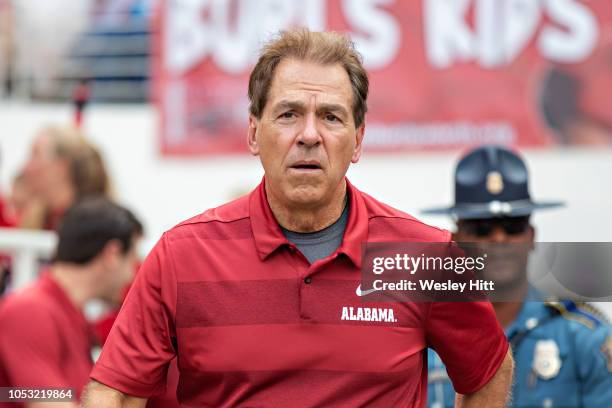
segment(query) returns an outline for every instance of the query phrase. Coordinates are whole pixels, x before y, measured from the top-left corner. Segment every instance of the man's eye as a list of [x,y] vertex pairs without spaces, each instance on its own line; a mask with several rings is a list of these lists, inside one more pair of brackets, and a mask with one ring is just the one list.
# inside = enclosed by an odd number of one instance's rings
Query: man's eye
[[295,117],[295,113],[291,111],[287,111],[289,112],[285,112],[280,115],[279,118],[288,119],[294,118]]
[[325,115],[325,119],[328,121],[333,122],[338,122],[339,120],[339,119],[336,115],[329,113]]

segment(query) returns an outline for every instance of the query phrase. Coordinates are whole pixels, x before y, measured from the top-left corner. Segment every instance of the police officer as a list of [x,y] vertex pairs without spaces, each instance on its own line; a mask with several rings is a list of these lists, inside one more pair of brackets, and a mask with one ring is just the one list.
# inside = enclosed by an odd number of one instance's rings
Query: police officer
[[[536,290],[527,283],[527,265],[528,251],[522,253],[512,255],[512,262],[500,263],[496,271],[496,283],[505,294],[504,298],[514,301],[493,303],[498,320],[504,328],[512,347],[515,360],[515,378],[511,407],[550,408],[565,407],[612,408],[612,329],[603,316],[591,306],[570,301],[556,302],[530,301],[538,297]],[[560,206],[559,202],[536,203],[531,199],[528,188],[528,172],[524,161],[516,154],[500,146],[482,146],[468,153],[458,163],[455,173],[455,205],[449,208],[425,210],[429,214],[451,214],[456,222],[455,240],[459,243],[506,244],[516,250],[522,246],[529,247],[534,243],[535,230],[530,223],[530,214],[535,210]],[[454,407],[455,393],[441,361],[434,351],[428,350],[429,377],[428,388],[428,404],[430,408]]]

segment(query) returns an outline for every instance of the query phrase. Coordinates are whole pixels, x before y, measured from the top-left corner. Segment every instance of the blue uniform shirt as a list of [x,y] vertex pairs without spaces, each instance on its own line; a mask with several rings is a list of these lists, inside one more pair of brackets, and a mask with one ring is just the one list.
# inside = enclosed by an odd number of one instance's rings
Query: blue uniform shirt
[[[513,394],[511,407],[576,408],[612,408],[612,327],[603,321],[592,308],[567,301],[555,303],[534,302],[529,301],[524,303],[515,321],[505,331],[512,345],[515,362]],[[428,353],[429,380],[428,385],[428,408],[453,407],[455,393],[441,361],[435,352],[430,349]]]

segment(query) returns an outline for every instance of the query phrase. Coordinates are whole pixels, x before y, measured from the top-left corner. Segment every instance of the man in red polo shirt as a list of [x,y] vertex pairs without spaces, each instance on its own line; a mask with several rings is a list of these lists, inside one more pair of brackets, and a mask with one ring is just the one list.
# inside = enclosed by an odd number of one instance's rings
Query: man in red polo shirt
[[[136,259],[135,239],[142,231],[142,226],[129,211],[103,198],[85,200],[73,206],[66,212],[58,231],[58,244],[53,265],[31,286],[8,296],[0,304],[0,387],[12,387],[16,389],[64,388],[71,389],[75,400],[79,399],[93,366],[92,353],[97,347],[92,331],[82,312],[85,303],[93,298],[106,300],[116,298],[133,276],[133,270]],[[6,393],[0,401],[0,407],[15,408],[22,405],[4,400]],[[77,406],[73,402],[64,406]]]
[[426,407],[427,369],[425,347],[432,346],[444,360],[459,396],[460,407],[503,407],[513,372],[508,345],[489,303],[368,302],[360,288],[361,244],[369,241],[450,242],[450,233],[426,225],[363,194],[344,178],[351,161],[356,164],[361,154],[368,87],[367,75],[349,39],[336,34],[296,30],[283,33],[264,48],[249,81],[250,114],[248,144],[252,154],[259,156],[265,171],[264,181],[249,195],[185,221],[164,234],[143,265],[92,374],[92,381],[85,402],[86,407],[144,406],[147,397],[163,391],[168,363],[177,357],[180,375],[177,399],[185,406],[212,407]]

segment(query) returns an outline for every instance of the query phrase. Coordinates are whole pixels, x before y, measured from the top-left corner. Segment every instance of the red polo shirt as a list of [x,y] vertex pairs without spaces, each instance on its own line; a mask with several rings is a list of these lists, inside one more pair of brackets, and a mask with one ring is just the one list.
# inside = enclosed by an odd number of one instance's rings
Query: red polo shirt
[[[263,183],[249,195],[199,215],[166,232],[143,264],[91,376],[98,381],[128,394],[146,397],[163,390],[168,362],[177,355],[180,374],[178,398],[185,406],[233,407],[240,406],[284,407],[362,406],[383,407],[426,407],[426,346],[433,346],[445,362],[457,391],[464,393],[476,392],[491,379],[504,359],[508,344],[489,303],[366,303],[355,294],[360,281],[361,245],[365,241],[450,242],[450,233],[421,223],[408,215],[382,204],[348,184],[350,199],[350,214],[342,244],[334,254],[311,265],[283,235],[269,207]],[[383,321],[342,320],[343,307],[368,308],[393,309],[394,318]]]
[[[80,310],[75,307],[67,296],[47,272],[31,286],[22,291],[10,295],[0,303],[0,387],[57,388],[73,388],[79,398],[84,385],[89,381],[89,374],[93,365],[91,358],[91,349],[93,336],[88,324]],[[0,407],[15,408],[23,405],[12,403],[0,403]]]

